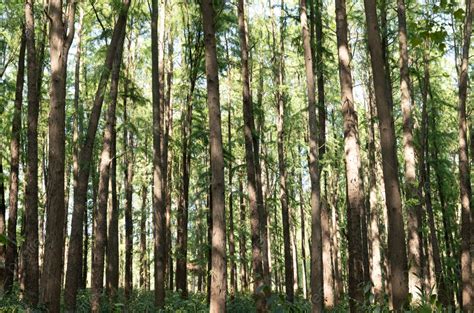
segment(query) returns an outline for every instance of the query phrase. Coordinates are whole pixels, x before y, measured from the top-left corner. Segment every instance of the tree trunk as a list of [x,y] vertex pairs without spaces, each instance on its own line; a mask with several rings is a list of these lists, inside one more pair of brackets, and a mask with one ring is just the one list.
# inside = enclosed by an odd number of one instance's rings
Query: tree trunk
[[322,240],[321,219],[320,196],[319,165],[316,108],[313,64],[311,52],[310,39],[307,23],[306,0],[300,0],[300,15],[302,30],[306,77],[308,104],[309,142],[309,166],[311,186],[311,281],[311,291],[312,313],[322,312],[323,308],[323,274],[322,251]]
[[[3,283],[3,290],[8,293],[12,291],[15,271],[17,264],[18,253],[17,248],[17,239],[16,235],[18,206],[19,182],[20,149],[21,145],[21,114],[23,98],[25,63],[25,54],[26,44],[25,31],[23,28],[20,45],[18,66],[16,80],[16,84],[14,108],[12,123],[12,127],[10,149],[10,170],[9,203],[9,214],[7,236],[8,240],[5,253],[5,270],[3,280],[0,280],[0,283]],[[4,234],[4,211],[3,213],[3,225],[0,225],[0,234]]]
[[303,182],[301,172],[299,175],[300,188],[299,189],[299,200],[300,212],[301,244],[301,249],[303,269],[302,268],[303,282],[303,295],[306,300],[307,297],[307,276],[308,270],[307,272],[306,251],[306,242],[305,219],[305,214],[304,205],[305,201],[303,195]]
[[462,301],[461,306],[464,312],[472,310],[474,306],[474,293],[472,279],[472,274],[470,248],[471,231],[472,222],[470,169],[468,157],[467,130],[466,105],[468,82],[469,51],[472,31],[472,16],[474,8],[471,0],[466,0],[466,14],[464,28],[463,48],[461,66],[458,85],[459,89],[459,109],[459,168],[461,208],[461,261]]
[[25,209],[24,234],[27,239],[23,248],[22,246],[24,266],[27,270],[24,279],[25,287],[24,292],[25,302],[29,305],[34,307],[37,303],[39,290],[38,283],[39,276],[38,253],[38,126],[39,104],[39,91],[38,86],[39,66],[36,52],[35,33],[34,6],[34,0],[27,0],[25,6],[25,32],[27,52],[27,96],[28,100],[27,127],[27,165],[25,179]]
[[361,165],[358,129],[358,120],[357,113],[354,106],[351,67],[350,69],[351,54],[349,50],[347,36],[348,29],[345,0],[336,0],[336,7],[337,42],[339,55],[339,74],[341,90],[341,98],[342,110],[344,118],[344,141],[346,176],[346,184],[348,207],[348,241],[349,263],[349,283],[350,311],[355,313],[364,300],[363,286],[364,284],[364,262],[363,253],[364,249],[362,237],[362,220],[364,217],[365,206],[362,187],[362,180],[360,174]]
[[323,26],[322,21],[323,9],[323,5],[322,0],[310,0],[315,2],[315,6],[314,10],[315,14],[315,19],[314,23],[315,25],[316,41],[315,66],[317,78],[318,102],[318,117],[319,135],[318,139],[319,151],[319,158],[322,159],[326,149],[326,114],[325,99],[324,76],[323,46]]
[[158,0],[152,0],[151,36],[152,46],[152,95],[153,117],[153,212],[154,254],[155,306],[159,309],[164,308],[165,294],[165,265],[166,233],[166,226],[163,196],[163,177],[161,159],[161,114],[160,110],[164,103],[160,103],[160,78],[158,57],[159,53],[158,49],[159,42],[157,30],[158,8]]
[[128,125],[128,100],[129,94],[128,81],[131,79],[130,74],[130,68],[132,65],[133,58],[131,48],[131,37],[128,40],[128,59],[126,73],[127,81],[124,86],[123,107],[123,124],[125,125],[123,134],[124,164],[124,179],[125,201],[125,289],[125,297],[128,301],[131,295],[133,284],[133,214],[132,210],[133,190],[134,160],[134,145],[133,134]]
[[111,149],[111,163],[109,171],[109,202],[107,210],[107,226],[106,249],[106,293],[112,303],[115,303],[117,295],[119,279],[119,230],[118,224],[119,214],[118,210],[117,185],[116,175],[117,171],[116,146],[116,131],[114,127],[112,130]]
[[393,306],[394,310],[401,310],[403,306],[407,304],[408,295],[407,259],[400,189],[398,178],[398,165],[396,147],[396,141],[392,109],[393,105],[390,100],[389,91],[385,83],[385,74],[384,61],[377,19],[375,0],[364,0],[367,26],[369,50],[371,58],[372,70],[374,78],[374,85],[381,140],[383,167],[383,174],[385,185],[386,202],[388,210],[388,240],[390,267],[390,274]]
[[50,48],[51,72],[49,128],[48,182],[47,189],[46,222],[45,251],[43,269],[44,274],[41,283],[41,303],[48,309],[54,312],[59,311],[60,305],[61,286],[63,267],[64,225],[66,211],[65,204],[65,130],[65,118],[67,67],[67,57],[74,35],[74,23],[76,2],[68,0],[68,7],[67,26],[63,17],[62,0],[51,0],[49,4],[50,32],[49,38]]
[[239,238],[239,248],[241,264],[241,287],[242,291],[247,291],[249,282],[248,281],[247,256],[246,242],[247,242],[246,234],[247,230],[246,223],[246,209],[243,191],[242,180],[239,176],[239,198],[240,216],[239,223],[240,221]]
[[209,114],[211,179],[212,207],[212,270],[211,285],[210,308],[210,313],[225,312],[226,306],[225,298],[226,294],[226,228],[225,224],[224,165],[221,124],[221,116],[219,98],[219,85],[215,30],[214,28],[215,16],[213,5],[211,0],[203,0],[201,5],[205,43],[205,53],[207,84],[207,99]]
[[252,258],[252,265],[254,277],[254,294],[256,298],[256,307],[258,312],[264,311],[266,306],[265,301],[265,297],[262,287],[264,283],[263,260],[263,256],[261,240],[261,230],[263,226],[262,214],[259,210],[258,203],[257,179],[255,153],[255,148],[253,137],[253,133],[255,133],[255,127],[250,89],[248,57],[247,36],[248,36],[244,10],[245,9],[244,0],[238,0],[238,18],[240,39],[242,71],[243,91],[243,105],[244,127],[245,151],[245,156],[247,168],[248,189],[251,226]]
[[94,144],[106,89],[109,79],[111,70],[115,56],[117,50],[122,49],[120,42],[123,33],[125,33],[127,15],[131,0],[122,0],[122,8],[114,28],[111,41],[107,51],[104,67],[100,77],[91,112],[85,140],[80,149],[81,153],[79,157],[79,171],[77,183],[77,187],[74,191],[74,199],[69,247],[67,264],[66,281],[64,299],[66,311],[74,311],[76,307],[76,298],[81,276],[83,244],[83,226],[84,216],[86,209],[88,184]]
[[413,138],[413,128],[411,108],[413,103],[411,97],[411,85],[409,73],[408,57],[408,38],[406,22],[405,0],[397,0],[399,46],[400,54],[399,60],[400,74],[401,105],[403,118],[403,144],[405,167],[406,197],[406,201],[408,213],[408,262],[410,266],[409,271],[409,291],[412,296],[413,303],[419,303],[421,296],[420,291],[422,287],[422,273],[421,266],[422,244],[420,231],[422,223],[421,218],[421,200],[417,191],[416,170],[416,165]]
[[147,188],[145,184],[143,184],[141,192],[142,198],[142,202],[140,224],[140,280],[139,282],[140,288],[146,290],[146,288],[148,277],[148,271],[147,248],[146,228],[147,206]]
[[94,219],[95,235],[93,243],[94,256],[92,262],[92,274],[91,279],[92,285],[91,308],[92,312],[99,312],[100,308],[100,299],[103,287],[103,283],[105,251],[107,244],[107,202],[109,191],[109,182],[110,172],[115,158],[114,151],[116,114],[116,107],[121,64],[122,60],[123,45],[125,37],[125,29],[122,30],[115,56],[111,74],[110,95],[110,103],[108,108],[103,138],[103,144],[100,158],[99,173],[98,200],[98,204]]

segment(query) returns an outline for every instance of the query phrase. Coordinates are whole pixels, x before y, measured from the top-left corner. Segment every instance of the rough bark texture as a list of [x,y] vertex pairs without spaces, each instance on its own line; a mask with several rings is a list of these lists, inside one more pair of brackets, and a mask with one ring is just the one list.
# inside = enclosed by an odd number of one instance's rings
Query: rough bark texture
[[471,202],[471,188],[470,169],[468,155],[467,129],[466,105],[468,82],[469,50],[470,46],[472,29],[472,18],[474,7],[471,0],[466,0],[466,14],[464,28],[464,34],[461,64],[458,86],[459,90],[458,108],[459,112],[459,124],[458,128],[459,134],[459,169],[460,189],[461,211],[461,256],[462,308],[464,312],[468,312],[474,308],[474,294],[472,278],[470,247],[472,221]]
[[396,149],[396,142],[391,99],[385,79],[386,74],[376,11],[376,0],[364,0],[366,20],[367,24],[368,42],[371,59],[372,71],[374,78],[375,99],[376,101],[379,124],[383,165],[383,174],[385,186],[386,203],[388,214],[388,246],[390,266],[390,274],[393,308],[397,311],[407,304],[408,296],[408,285],[406,248],[400,189],[398,178],[398,165]]
[[302,31],[305,65],[308,105],[309,141],[309,167],[311,186],[311,277],[311,294],[312,312],[322,312],[323,308],[323,274],[322,251],[321,211],[320,200],[319,156],[318,146],[315,89],[314,81],[313,64],[310,42],[310,36],[307,23],[306,0],[300,0],[300,16]]
[[38,285],[39,274],[38,255],[38,148],[38,126],[39,104],[38,79],[39,65],[37,59],[35,37],[34,4],[34,0],[28,0],[25,4],[25,32],[27,51],[27,96],[28,100],[27,127],[27,147],[25,185],[25,208],[24,235],[27,239],[23,248],[23,266],[28,269],[24,274],[24,294],[26,303],[32,306],[36,305],[38,301],[38,294],[39,290]]
[[142,201],[140,224],[140,276],[139,285],[141,289],[147,290],[148,270],[148,264],[146,248],[147,244],[146,228],[147,204],[147,188],[144,184],[141,191]]
[[160,77],[158,59],[159,54],[158,47],[159,43],[157,21],[158,23],[158,0],[152,0],[151,38],[152,46],[152,95],[153,117],[153,211],[154,257],[155,307],[160,308],[164,307],[165,295],[165,262],[166,232],[165,228],[166,224],[163,202],[163,177],[161,159],[161,115],[160,110],[163,103],[160,103],[160,91],[159,87]]
[[122,4],[117,21],[115,24],[111,41],[108,48],[103,70],[100,77],[91,112],[85,140],[81,146],[79,160],[79,171],[76,190],[75,188],[74,193],[73,208],[68,256],[64,299],[66,311],[74,311],[76,307],[76,303],[77,291],[80,285],[81,275],[83,244],[83,226],[87,200],[87,191],[93,151],[94,143],[100,117],[105,94],[108,83],[116,51],[119,47],[119,42],[124,31],[125,33],[127,15],[131,0],[122,0]]
[[[91,277],[92,288],[91,305],[92,312],[99,312],[100,308],[100,298],[103,287],[103,281],[105,258],[105,254],[107,242],[107,203],[109,191],[109,181],[115,157],[114,152],[114,147],[116,139],[115,133],[116,113],[116,108],[120,70],[122,59],[123,45],[125,37],[125,29],[123,29],[115,53],[111,75],[110,94],[110,102],[107,113],[103,139],[103,144],[100,157],[99,172],[98,201],[97,209],[94,216],[94,228],[95,228],[93,244],[94,256],[92,260]],[[116,284],[111,282],[110,289]],[[115,222],[111,222],[112,225],[115,226]],[[116,253],[112,251],[111,256]],[[113,213],[113,208],[111,213],[116,214],[119,212]],[[113,245],[113,238],[110,244]],[[110,218],[113,220],[114,216]],[[116,279],[114,277],[111,281]]]
[[[3,279],[0,283],[3,283],[4,292],[10,292],[13,284],[18,255],[16,234],[18,210],[19,175],[21,132],[21,114],[23,98],[25,63],[25,57],[26,43],[25,32],[23,29],[20,46],[18,66],[17,71],[15,97],[10,148],[10,163],[9,210],[8,229],[6,234],[8,241],[6,245],[5,258],[5,270]],[[0,234],[4,234],[4,225],[0,225]]]
[[247,259],[246,238],[246,234],[247,230],[246,223],[247,219],[246,218],[246,208],[244,198],[242,182],[242,178],[239,178],[239,192],[240,196],[239,197],[240,217],[239,222],[240,222],[239,235],[239,248],[240,258],[242,263],[241,268],[241,289],[247,291],[248,289],[248,272]]
[[224,165],[221,123],[221,116],[219,98],[219,85],[215,30],[214,28],[215,16],[213,5],[211,0],[203,0],[201,5],[204,33],[206,73],[207,81],[207,99],[209,114],[210,142],[211,186],[212,202],[211,200],[212,212],[212,269],[210,303],[210,313],[225,312],[226,308],[226,238],[225,234],[226,228],[225,224]]
[[350,308],[351,312],[356,312],[359,306],[364,300],[363,286],[364,282],[364,267],[363,252],[362,229],[362,222],[365,203],[362,192],[362,180],[360,174],[361,167],[358,128],[358,119],[354,104],[352,88],[352,75],[350,65],[351,60],[347,37],[348,28],[347,23],[346,5],[345,0],[336,0],[336,13],[337,39],[339,62],[339,74],[341,90],[341,97],[342,111],[344,119],[344,141],[346,176],[346,181],[348,220],[348,241],[349,263],[349,286]]

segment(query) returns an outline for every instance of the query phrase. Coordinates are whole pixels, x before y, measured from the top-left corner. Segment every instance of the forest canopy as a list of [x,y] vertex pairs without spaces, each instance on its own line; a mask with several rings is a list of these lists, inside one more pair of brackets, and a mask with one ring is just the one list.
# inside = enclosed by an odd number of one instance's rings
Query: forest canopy
[[12,0],[0,2],[0,312],[390,312],[474,311],[474,220],[471,177],[474,146],[470,54],[474,5],[471,0],[416,1],[412,0],[179,0]]

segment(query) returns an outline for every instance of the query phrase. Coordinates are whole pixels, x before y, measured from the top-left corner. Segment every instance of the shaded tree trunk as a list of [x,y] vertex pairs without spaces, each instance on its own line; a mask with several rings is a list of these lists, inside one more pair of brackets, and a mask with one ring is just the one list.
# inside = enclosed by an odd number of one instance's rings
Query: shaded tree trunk
[[246,242],[247,242],[246,234],[247,230],[246,223],[247,219],[246,218],[246,208],[244,198],[242,182],[242,178],[239,178],[239,198],[240,216],[239,220],[240,224],[239,234],[239,248],[241,267],[241,286],[242,290],[247,291],[249,282],[248,281],[247,256]]
[[376,1],[372,0],[364,0],[365,12],[367,24],[368,42],[374,81],[375,98],[379,120],[379,126],[381,137],[381,145],[383,165],[383,174],[385,186],[386,203],[388,211],[388,246],[390,266],[390,275],[393,306],[394,310],[400,310],[403,306],[407,304],[408,296],[408,285],[406,248],[400,189],[398,178],[398,165],[396,149],[396,141],[392,109],[393,105],[391,101],[390,93],[385,82],[386,71],[384,67],[384,60],[377,18],[376,7]]
[[[8,230],[6,235],[8,239],[5,251],[5,270],[3,280],[0,281],[3,285],[3,290],[8,293],[12,290],[16,266],[17,266],[18,253],[16,232],[18,211],[19,179],[20,152],[21,146],[21,114],[23,99],[25,64],[25,57],[26,43],[25,30],[23,29],[20,45],[18,66],[16,80],[16,84],[14,108],[12,123],[10,150],[10,165],[9,208]],[[3,213],[3,223],[0,227],[0,234],[4,234],[4,211]]]
[[310,36],[307,24],[306,0],[300,0],[300,16],[302,31],[305,65],[307,90],[308,112],[309,134],[309,166],[311,186],[311,268],[311,291],[312,313],[322,312],[324,296],[323,287],[322,239],[321,220],[320,192],[319,157],[317,131],[316,103],[313,67],[313,63],[310,42]]
[[210,313],[224,312],[226,308],[225,298],[226,294],[226,243],[225,208],[224,163],[221,124],[221,116],[219,98],[219,85],[215,30],[214,28],[215,16],[212,0],[204,0],[201,4],[201,8],[203,21],[207,85],[207,100],[209,113],[210,145],[210,150],[212,209],[212,266],[210,308]]
[[146,290],[148,277],[148,271],[147,248],[147,232],[146,228],[147,206],[147,189],[146,185],[143,185],[141,190],[142,202],[140,222],[140,278],[139,282],[140,288]]
[[158,15],[158,0],[152,0],[151,23],[152,62],[152,95],[153,117],[153,211],[153,223],[154,245],[154,268],[155,296],[154,304],[159,309],[164,307],[165,295],[165,265],[166,233],[166,226],[163,196],[163,177],[161,159],[161,107],[165,104],[160,102],[160,91],[159,54],[159,42],[157,25]]
[[249,74],[248,37],[244,11],[245,9],[244,0],[238,0],[238,17],[240,41],[242,70],[243,94],[244,137],[245,141],[245,154],[247,173],[250,215],[251,227],[252,257],[252,264],[254,279],[254,294],[256,298],[256,307],[258,312],[264,311],[266,306],[265,301],[265,295],[262,289],[264,282],[263,255],[261,237],[261,230],[265,222],[262,219],[262,215],[259,209],[257,175],[256,165],[258,161],[254,158],[257,153],[253,136],[255,132],[255,125],[253,113]]
[[464,312],[470,311],[474,306],[474,293],[472,279],[472,273],[470,247],[472,221],[471,202],[471,190],[470,169],[468,155],[467,130],[466,105],[468,82],[469,51],[471,39],[472,27],[472,16],[474,8],[471,0],[466,0],[466,14],[464,28],[464,33],[461,66],[458,85],[459,89],[458,99],[459,123],[458,127],[459,137],[459,169],[460,189],[461,211],[461,264],[462,300],[461,307]]

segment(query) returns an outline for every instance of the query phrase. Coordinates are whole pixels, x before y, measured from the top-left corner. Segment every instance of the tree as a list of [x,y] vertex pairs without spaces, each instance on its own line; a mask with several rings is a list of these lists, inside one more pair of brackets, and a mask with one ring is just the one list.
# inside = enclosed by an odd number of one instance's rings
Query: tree
[[348,239],[349,261],[349,285],[350,307],[351,312],[357,312],[357,305],[363,303],[364,299],[363,291],[362,287],[364,283],[364,270],[362,230],[362,220],[364,218],[364,198],[362,192],[362,180],[360,174],[361,169],[357,111],[355,112],[352,88],[352,75],[350,66],[351,56],[349,49],[347,37],[347,22],[346,5],[344,0],[336,0],[336,7],[337,42],[339,54],[339,74],[341,90],[341,96],[342,110],[344,117],[344,142],[346,173],[347,206],[348,214]]
[[311,186],[311,254],[311,292],[312,312],[322,312],[323,308],[323,274],[322,251],[321,214],[320,196],[319,157],[317,133],[316,104],[312,55],[310,43],[310,37],[307,23],[306,0],[300,0],[300,15],[304,53],[307,91],[309,134],[309,166]]
[[462,308],[465,313],[471,310],[474,305],[474,292],[472,282],[472,274],[470,248],[472,227],[471,193],[470,170],[468,155],[467,130],[466,109],[466,104],[468,81],[469,50],[470,46],[472,30],[472,16],[474,9],[471,0],[466,0],[466,9],[461,65],[460,69],[458,85],[458,102],[459,122],[458,126],[459,140],[459,165],[461,208],[461,256]]
[[25,35],[25,30],[23,27],[21,38],[16,83],[14,112],[12,122],[12,134],[10,148],[10,152],[11,156],[10,161],[9,214],[7,235],[8,241],[5,251],[5,268],[3,285],[4,291],[11,292],[13,285],[15,270],[17,264],[18,252],[16,231],[18,214],[19,173],[21,141],[21,116],[23,97],[24,82],[25,60],[26,40]]
[[393,308],[398,311],[405,305],[408,299],[408,287],[407,266],[406,247],[403,222],[401,198],[398,176],[398,164],[396,150],[396,141],[392,111],[391,96],[388,96],[389,91],[386,83],[384,61],[376,11],[376,3],[372,0],[364,0],[365,11],[367,26],[368,43],[371,60],[372,73],[374,78],[375,99],[379,121],[379,125],[383,165],[383,175],[385,187],[385,192],[388,215],[388,242],[390,269],[390,280],[392,295]]
[[81,277],[83,246],[83,230],[84,218],[86,210],[87,194],[87,189],[91,167],[94,143],[100,117],[106,89],[110,76],[116,50],[118,49],[121,35],[125,30],[128,10],[130,6],[131,0],[122,0],[119,16],[115,24],[114,29],[104,62],[104,69],[101,73],[90,116],[87,131],[84,142],[81,146],[81,153],[79,157],[79,171],[76,189],[74,191],[73,209],[71,225],[71,230],[68,254],[65,289],[66,291],[64,295],[66,309],[74,311],[76,307],[76,299]]
[[212,1],[208,0],[203,0],[201,4],[204,34],[206,72],[207,84],[207,101],[209,113],[210,145],[210,151],[212,206],[212,270],[211,281],[210,312],[214,313],[221,312],[225,312],[226,306],[225,300],[226,292],[226,238],[225,233],[226,229],[225,222],[224,165],[219,94],[219,82],[215,30],[214,26],[215,18],[215,13]]

